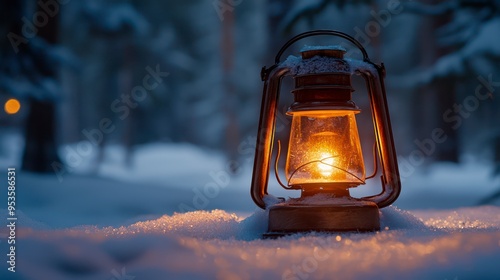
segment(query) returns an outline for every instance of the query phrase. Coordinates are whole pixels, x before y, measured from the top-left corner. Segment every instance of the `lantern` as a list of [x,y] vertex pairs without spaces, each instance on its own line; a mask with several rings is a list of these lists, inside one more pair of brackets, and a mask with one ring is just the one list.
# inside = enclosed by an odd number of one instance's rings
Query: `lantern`
[[[318,231],[334,232],[339,231],[374,231],[380,228],[379,209],[389,205],[397,199],[401,187],[383,79],[385,72],[384,66],[371,62],[366,51],[358,41],[346,34],[331,30],[318,30],[300,34],[288,41],[277,54],[274,65],[268,68],[264,67],[261,74],[264,85],[251,190],[252,199],[260,207],[269,209],[268,231],[264,236],[278,236],[297,232]],[[279,203],[266,206],[268,183],[273,151],[275,127],[281,80],[286,76],[292,76],[296,85],[292,92],[294,100],[286,114],[292,117],[285,170],[286,181],[282,181],[278,175],[276,162],[275,170],[278,181],[285,189],[301,190],[301,197],[287,200],[281,198]],[[361,112],[351,98],[352,93],[351,78],[352,74],[359,74],[366,80],[376,143],[375,162],[380,163],[382,191],[376,195],[359,198],[351,198],[349,189],[365,184],[365,180],[376,175],[366,176],[360,140],[355,115]],[[281,63],[281,56],[290,45],[304,38],[319,35],[330,35],[340,37],[349,41],[361,51],[364,60],[345,59],[344,55],[346,50],[341,47],[314,47],[304,48],[301,52],[301,58],[292,56]],[[278,144],[277,162],[281,148]]]

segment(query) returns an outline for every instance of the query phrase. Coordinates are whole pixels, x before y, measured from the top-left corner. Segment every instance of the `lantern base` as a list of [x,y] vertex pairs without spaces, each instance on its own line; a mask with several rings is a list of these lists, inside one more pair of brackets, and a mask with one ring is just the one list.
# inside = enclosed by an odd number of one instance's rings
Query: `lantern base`
[[280,204],[270,207],[269,212],[269,217],[268,232],[263,237],[276,237],[296,233],[301,233],[314,231],[323,232],[344,232],[348,231],[363,232],[375,231],[380,230],[380,226],[379,209],[374,202],[352,199],[341,199],[340,202],[324,204]]

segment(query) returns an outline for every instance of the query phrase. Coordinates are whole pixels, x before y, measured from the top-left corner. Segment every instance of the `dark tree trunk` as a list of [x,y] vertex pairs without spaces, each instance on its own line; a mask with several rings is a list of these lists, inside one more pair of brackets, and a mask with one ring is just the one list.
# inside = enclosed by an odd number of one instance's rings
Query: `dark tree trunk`
[[495,158],[494,156],[494,158],[497,165],[500,165],[500,136],[497,136],[494,141]]
[[[29,111],[25,126],[26,130],[25,135],[25,148],[22,161],[22,169],[34,172],[53,172],[51,165],[54,162],[60,162],[57,152],[57,147],[55,142],[56,128],[56,110],[55,101],[50,99],[38,100],[30,97]],[[50,17],[46,25],[38,28],[37,36],[50,44],[55,44],[58,38],[59,12],[55,16]],[[43,58],[37,57],[33,57],[35,70],[40,75],[42,79],[47,78],[55,79],[57,75],[57,69]],[[45,13],[38,4],[37,6],[37,12]],[[30,51],[29,55],[33,55]]]
[[[448,109],[452,108],[457,99],[456,89],[457,85],[457,81],[445,79],[440,81],[434,86],[437,96],[437,111],[435,117],[439,120],[436,127],[442,127],[447,138],[446,142],[436,147],[436,154],[435,159],[439,161],[459,162],[459,135],[457,129],[455,129],[450,125],[445,123],[443,119],[443,113]],[[450,47],[446,48],[441,47],[434,41],[436,53],[438,58],[446,55],[454,51]],[[446,24],[450,20],[450,16],[434,18],[435,21],[433,30],[436,30]]]
[[436,146],[436,154],[435,159],[438,161],[459,162],[459,147],[460,141],[458,131],[448,124],[444,123],[443,117],[443,113],[447,110],[454,107],[452,106],[456,101],[456,84],[452,81],[442,81],[436,86],[437,100],[437,107],[438,111],[436,117],[440,120],[437,127],[442,127],[447,138],[446,142],[442,144]]
[[[123,50],[123,65],[120,76],[118,88],[121,88],[121,92],[131,93],[133,86],[134,75],[133,70],[136,63],[134,59],[138,56],[135,47],[131,43],[124,42],[125,46]],[[132,167],[132,160],[133,146],[136,140],[135,136],[137,132],[137,111],[141,108],[137,108],[134,110],[130,110],[129,116],[122,121],[124,121],[123,144],[125,148],[125,163],[127,167]]]
[[[455,86],[454,81],[446,80],[439,80],[423,87],[416,94],[414,99],[416,104],[413,108],[412,124],[413,123],[415,139],[422,141],[431,137],[434,128],[442,128],[447,138],[446,142],[440,144],[436,144],[435,151],[428,155],[432,160],[458,162],[459,158],[459,140],[457,130],[452,128],[449,124],[444,123],[443,114],[448,109],[453,108],[453,105],[456,100]],[[436,34],[427,30],[436,30],[445,24],[449,20],[449,16],[437,18],[430,18],[421,24],[420,45],[421,54],[420,54],[422,66],[429,68],[433,66],[440,57],[445,55],[451,51],[439,45],[436,40]]]
[[32,99],[30,101],[30,110],[26,122],[26,127],[25,137],[26,141],[22,165],[22,169],[24,170],[36,172],[53,172],[51,165],[54,161],[60,162],[57,155],[57,148],[55,144],[54,137],[56,129],[55,119],[54,104],[48,101],[43,101]]
[[[225,101],[224,106],[224,110],[227,122],[225,134],[226,142],[226,154],[229,161],[234,162],[238,160],[238,154],[237,152],[239,136],[239,128],[237,116],[235,110],[237,106],[237,97],[234,89],[232,76],[233,72],[234,52],[234,13],[227,13],[222,23],[221,49],[223,69],[223,77],[224,97]],[[232,165],[230,171],[232,172],[236,172],[236,166]]]

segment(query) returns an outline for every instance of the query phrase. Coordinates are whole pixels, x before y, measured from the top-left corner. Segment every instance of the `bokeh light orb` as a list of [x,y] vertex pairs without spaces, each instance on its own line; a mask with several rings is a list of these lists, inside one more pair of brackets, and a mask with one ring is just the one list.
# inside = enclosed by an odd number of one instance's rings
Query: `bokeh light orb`
[[7,114],[14,114],[18,113],[21,107],[21,105],[19,101],[17,99],[11,98],[5,102],[4,109]]

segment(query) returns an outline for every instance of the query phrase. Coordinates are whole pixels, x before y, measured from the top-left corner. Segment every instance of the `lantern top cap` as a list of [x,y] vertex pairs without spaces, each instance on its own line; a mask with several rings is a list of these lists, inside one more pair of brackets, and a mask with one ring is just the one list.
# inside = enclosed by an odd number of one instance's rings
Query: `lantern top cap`
[[315,56],[320,56],[336,58],[342,59],[343,58],[345,53],[346,53],[346,49],[338,45],[326,46],[311,46],[305,45],[300,51],[303,59],[307,59],[311,58]]

